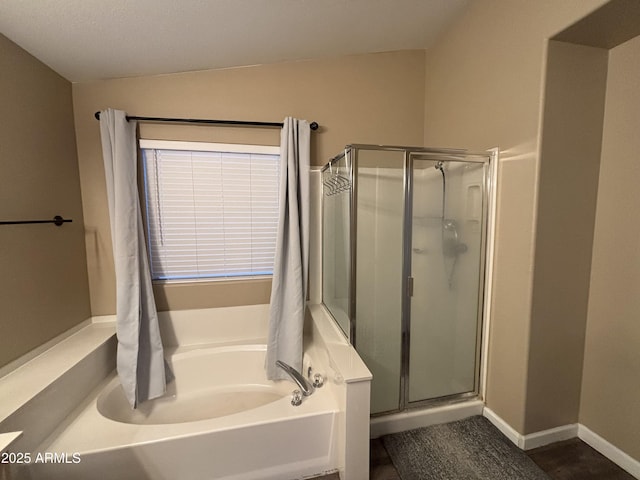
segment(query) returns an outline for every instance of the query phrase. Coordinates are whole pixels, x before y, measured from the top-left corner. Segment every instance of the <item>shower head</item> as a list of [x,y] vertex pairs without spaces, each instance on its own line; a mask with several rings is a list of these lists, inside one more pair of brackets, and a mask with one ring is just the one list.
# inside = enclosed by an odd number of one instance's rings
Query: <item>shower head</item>
[[443,226],[444,230],[448,231],[452,231],[457,233],[457,223],[455,220],[451,219],[445,219],[443,222]]

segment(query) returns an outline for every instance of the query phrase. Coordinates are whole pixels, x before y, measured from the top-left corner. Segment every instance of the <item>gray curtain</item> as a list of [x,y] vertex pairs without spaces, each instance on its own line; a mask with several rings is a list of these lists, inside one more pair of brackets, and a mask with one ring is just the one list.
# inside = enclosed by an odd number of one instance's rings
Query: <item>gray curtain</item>
[[109,109],[100,113],[100,125],[115,266],[117,288],[116,329],[118,342],[117,357],[117,371],[125,393],[132,408],[146,400],[162,396],[166,390],[165,363],[152,287],[138,194],[137,171],[136,122],[127,122],[125,112]]
[[279,219],[270,305],[270,312],[266,364],[267,378],[272,379],[289,378],[275,366],[276,360],[280,360],[301,371],[303,350],[302,339],[308,276],[309,236],[309,177],[310,155],[310,128],[308,122],[286,117],[281,134],[280,164]]

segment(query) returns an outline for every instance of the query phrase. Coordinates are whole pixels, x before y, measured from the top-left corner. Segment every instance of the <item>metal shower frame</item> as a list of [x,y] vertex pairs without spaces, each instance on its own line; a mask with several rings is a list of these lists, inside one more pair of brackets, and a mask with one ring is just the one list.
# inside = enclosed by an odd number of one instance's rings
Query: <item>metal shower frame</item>
[[[417,147],[359,144],[346,145],[343,152],[332,158],[321,170],[322,174],[344,158],[348,172],[348,177],[351,184],[349,208],[349,261],[349,332],[344,332],[349,342],[357,349],[356,325],[357,207],[357,181],[358,151],[363,150],[388,151],[403,151],[403,203],[404,207],[402,253],[402,277],[401,294],[402,302],[401,325],[401,358],[399,404],[397,409],[378,413],[375,416],[398,412],[411,408],[419,408],[435,404],[446,404],[458,402],[479,396],[481,389],[481,351],[485,308],[487,247],[490,199],[493,185],[492,166],[497,159],[497,150],[478,153],[460,149],[442,149]],[[419,159],[448,162],[453,161],[483,163],[485,168],[482,203],[481,250],[477,310],[475,374],[473,391],[441,397],[410,402],[409,393],[411,322],[411,298],[410,291],[413,278],[411,273],[413,174],[413,163],[415,156]],[[324,235],[322,235],[321,249],[324,253]],[[324,306],[324,292],[321,299]],[[325,186],[323,185],[323,199]],[[331,311],[327,309],[333,318]]]

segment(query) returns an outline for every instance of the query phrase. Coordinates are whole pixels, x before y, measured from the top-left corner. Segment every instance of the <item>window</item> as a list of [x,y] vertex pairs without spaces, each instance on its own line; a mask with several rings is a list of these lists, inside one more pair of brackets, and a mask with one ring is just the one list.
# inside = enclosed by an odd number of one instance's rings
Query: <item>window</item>
[[142,151],[147,219],[147,233],[151,272],[153,280],[209,279],[273,274],[273,268],[278,216],[279,164],[279,147],[140,140],[140,147]]

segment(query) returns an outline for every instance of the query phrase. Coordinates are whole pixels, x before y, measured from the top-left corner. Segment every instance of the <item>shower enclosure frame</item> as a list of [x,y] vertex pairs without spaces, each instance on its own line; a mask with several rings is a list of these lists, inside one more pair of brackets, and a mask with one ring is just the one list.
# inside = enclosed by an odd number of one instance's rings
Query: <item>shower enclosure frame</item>
[[[493,191],[497,165],[498,149],[492,149],[485,152],[472,152],[462,149],[446,149],[385,145],[361,144],[350,144],[345,146],[343,152],[331,159],[321,170],[321,175],[344,157],[350,183],[349,216],[349,302],[348,307],[349,333],[343,332],[351,344],[357,349],[356,325],[357,307],[357,211],[358,187],[356,177],[358,162],[358,151],[363,150],[388,151],[403,152],[403,220],[402,243],[401,320],[401,358],[399,404],[397,409],[376,413],[371,416],[380,416],[416,408],[455,403],[478,397],[482,392],[485,380],[482,375],[483,367],[483,342],[486,332],[488,308],[487,273],[488,269],[487,261],[491,255],[489,249],[493,242],[489,239],[494,219],[495,200]],[[486,164],[487,170],[483,178],[480,263],[477,310],[475,369],[473,391],[415,401],[409,401],[410,350],[411,346],[411,299],[413,294],[412,259],[412,219],[414,187],[413,170],[414,156],[423,159],[430,156],[436,157],[438,161],[460,161]],[[324,252],[324,231],[321,236],[321,251]],[[333,313],[324,305],[324,292],[322,292],[322,303],[333,318]],[[324,202],[321,202],[321,218],[324,218]],[[435,162],[436,158],[426,158]],[[324,278],[321,284],[324,290]],[[322,190],[323,198],[325,185]]]

